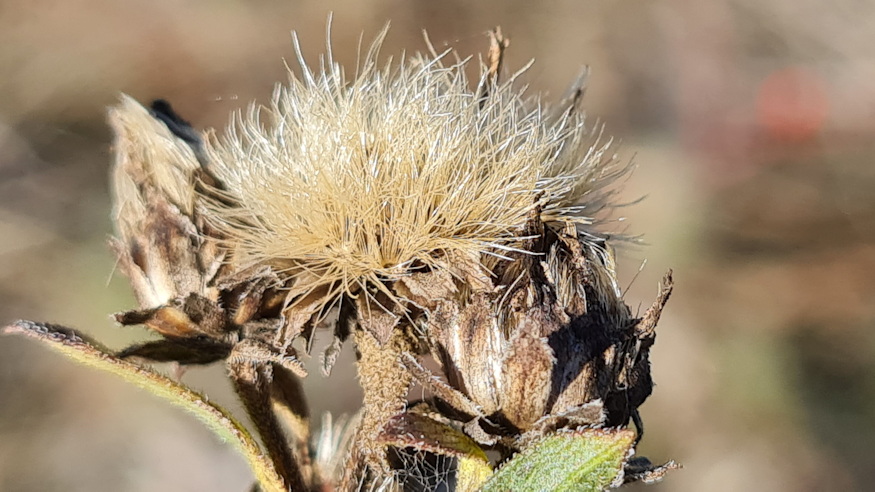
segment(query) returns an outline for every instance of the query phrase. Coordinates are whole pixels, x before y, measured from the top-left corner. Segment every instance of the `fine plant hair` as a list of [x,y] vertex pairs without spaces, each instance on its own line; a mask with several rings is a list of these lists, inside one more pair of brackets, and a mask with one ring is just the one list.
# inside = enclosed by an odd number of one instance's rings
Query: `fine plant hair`
[[[623,238],[609,229],[619,181],[631,167],[617,158],[599,126],[589,124],[580,106],[586,77],[579,78],[561,101],[550,105],[520,86],[526,69],[507,75],[502,65],[508,41],[497,29],[489,32],[490,47],[485,59],[459,59],[452,51],[406,54],[381,62],[382,31],[348,77],[329,49],[315,68],[306,63],[295,37],[300,73],[277,87],[270,102],[234,115],[224,134],[198,131],[161,99],[146,108],[126,95],[108,114],[115,133],[113,179],[115,237],[109,243],[135,293],[138,307],[114,315],[121,326],[144,325],[160,337],[114,352],[66,327],[20,320],[2,330],[39,340],[76,360],[119,375],[192,412],[241,451],[262,491],[565,490],[597,491],[635,481],[654,482],[679,465],[671,461],[658,466],[633,455],[644,430],[639,408],[653,391],[649,358],[657,323],[674,286],[669,270],[654,302],[641,316],[632,313],[617,285],[612,245]],[[322,354],[322,371],[326,377],[345,343],[353,347],[363,404],[353,418],[325,416],[315,433],[301,378],[308,377],[299,352],[310,353],[317,329],[332,335]],[[251,423],[248,427],[192,389],[149,368],[149,362],[186,366],[222,362]],[[351,382],[328,377],[322,388],[343,387]],[[411,402],[411,388],[421,386],[423,399]],[[474,81],[465,74],[472,67],[480,70]]]

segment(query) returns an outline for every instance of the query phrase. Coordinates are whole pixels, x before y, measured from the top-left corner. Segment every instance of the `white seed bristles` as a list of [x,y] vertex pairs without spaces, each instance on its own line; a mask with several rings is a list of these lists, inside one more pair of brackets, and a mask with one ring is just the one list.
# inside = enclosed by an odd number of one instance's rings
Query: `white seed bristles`
[[497,254],[518,247],[520,230],[535,207],[541,207],[543,221],[571,221],[587,225],[605,204],[611,181],[628,168],[617,163],[578,112],[561,107],[549,111],[537,98],[527,98],[509,82],[496,86],[483,65],[478,87],[472,88],[465,74],[466,61],[448,65],[444,55],[416,55],[380,65],[376,59],[382,36],[373,45],[354,78],[348,80],[342,68],[328,56],[314,72],[299,55],[303,77],[292,76],[288,85],[278,87],[270,106],[255,106],[236,118],[223,138],[208,142],[207,149],[215,174],[224,185],[223,200],[211,202],[210,208],[220,230],[227,236],[241,265],[265,264],[305,279],[301,282],[331,286],[336,291],[354,293],[362,287],[406,275],[414,268],[435,267],[435,259],[448,252]]

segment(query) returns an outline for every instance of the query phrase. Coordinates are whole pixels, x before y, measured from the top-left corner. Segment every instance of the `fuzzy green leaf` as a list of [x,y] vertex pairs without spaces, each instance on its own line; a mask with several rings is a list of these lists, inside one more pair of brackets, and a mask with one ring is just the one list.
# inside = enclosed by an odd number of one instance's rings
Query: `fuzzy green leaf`
[[231,442],[246,459],[264,492],[286,492],[283,480],[263,453],[257,442],[246,429],[225,410],[209,401],[202,395],[152,370],[121,359],[113,355],[107,348],[68,328],[29,321],[18,321],[0,330],[3,334],[18,334],[39,340],[55,350],[82,364],[112,373],[192,413],[223,439]]
[[548,436],[526,448],[501,467],[482,488],[480,492],[502,492],[506,491],[523,492],[559,491],[598,492],[617,483],[624,463],[634,442],[635,434],[629,430],[603,430],[588,429],[576,431],[561,431]]

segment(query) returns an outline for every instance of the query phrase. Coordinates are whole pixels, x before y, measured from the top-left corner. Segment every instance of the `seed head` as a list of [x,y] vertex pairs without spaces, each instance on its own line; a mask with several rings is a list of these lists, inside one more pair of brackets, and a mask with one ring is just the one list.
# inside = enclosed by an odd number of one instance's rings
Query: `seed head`
[[234,120],[224,137],[208,142],[207,153],[223,189],[220,200],[210,200],[215,224],[230,240],[241,266],[266,265],[295,279],[298,293],[329,285],[331,292],[355,295],[366,286],[379,286],[419,270],[439,268],[447,254],[506,256],[506,252],[518,249],[528,215],[537,207],[545,222],[568,221],[591,225],[611,192],[607,185],[628,168],[615,162],[579,112],[570,110],[571,100],[553,109],[513,86],[516,76],[499,85],[481,62],[481,76],[473,86],[464,72],[470,60],[448,63],[448,53],[406,56],[381,64],[377,60],[382,35],[374,44],[351,79],[328,53],[314,72],[298,55],[303,76],[290,75],[289,84],[278,87],[269,106],[253,106]]

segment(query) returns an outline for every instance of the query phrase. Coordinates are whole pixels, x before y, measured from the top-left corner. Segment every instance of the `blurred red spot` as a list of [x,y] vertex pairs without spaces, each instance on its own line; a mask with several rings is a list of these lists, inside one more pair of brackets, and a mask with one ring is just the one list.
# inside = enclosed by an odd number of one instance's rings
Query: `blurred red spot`
[[757,120],[768,137],[781,141],[801,142],[816,138],[824,125],[829,109],[828,97],[825,85],[818,74],[799,67],[789,67],[772,72],[760,85],[757,98]]

